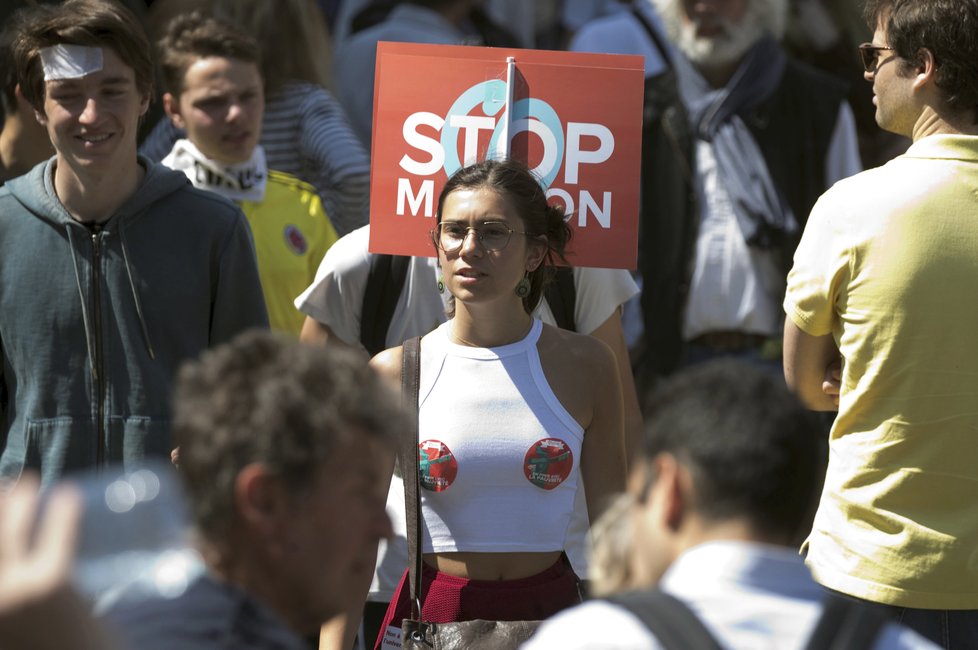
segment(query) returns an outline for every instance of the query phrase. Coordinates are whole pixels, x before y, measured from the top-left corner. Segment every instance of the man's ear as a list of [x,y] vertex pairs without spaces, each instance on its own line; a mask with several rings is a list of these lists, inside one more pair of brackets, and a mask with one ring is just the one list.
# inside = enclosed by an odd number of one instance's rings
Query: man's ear
[[166,114],[170,119],[174,126],[180,129],[185,129],[185,123],[180,113],[179,102],[177,98],[171,93],[168,92],[163,94],[163,107]]
[[251,463],[239,471],[234,483],[234,501],[237,518],[246,528],[261,537],[271,538],[276,536],[283,517],[287,517],[287,496],[281,481],[269,472],[262,463]]
[[918,62],[914,67],[913,73],[914,77],[913,87],[916,91],[920,89],[930,82],[934,81],[936,74],[936,62],[933,54],[928,48],[921,48],[918,52]]
[[650,490],[648,498],[654,500],[657,511],[661,514],[663,525],[674,532],[679,530],[687,514],[690,503],[690,499],[686,489],[686,471],[682,464],[671,453],[661,453],[653,461],[653,466],[656,478]]

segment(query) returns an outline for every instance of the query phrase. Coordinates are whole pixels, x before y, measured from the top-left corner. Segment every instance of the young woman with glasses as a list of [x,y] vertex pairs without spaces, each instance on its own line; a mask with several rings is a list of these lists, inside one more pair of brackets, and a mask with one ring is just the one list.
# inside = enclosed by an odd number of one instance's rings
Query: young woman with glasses
[[[621,388],[615,358],[607,346],[593,338],[545,325],[531,317],[554,262],[561,259],[571,233],[560,208],[548,205],[543,188],[525,166],[512,161],[485,161],[458,171],[441,192],[433,238],[440,264],[439,288],[453,296],[453,313],[446,323],[422,338],[419,410],[419,454],[422,509],[423,599],[422,620],[433,622],[542,619],[580,601],[579,581],[563,552],[570,535],[587,534],[571,527],[571,513],[585,507],[593,522],[612,495],[624,489],[625,463]],[[383,647],[384,635],[396,637],[402,619],[411,615],[406,577],[389,609],[376,647]],[[399,346],[378,354],[371,363],[394,380],[400,380],[402,350]]]

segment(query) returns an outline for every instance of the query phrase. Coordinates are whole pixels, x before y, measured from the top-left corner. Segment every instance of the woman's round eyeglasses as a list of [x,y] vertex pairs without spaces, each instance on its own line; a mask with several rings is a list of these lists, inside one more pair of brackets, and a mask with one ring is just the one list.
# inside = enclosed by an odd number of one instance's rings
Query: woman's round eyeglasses
[[477,241],[485,251],[494,252],[503,250],[508,244],[513,233],[524,235],[528,233],[510,228],[506,223],[498,221],[487,221],[474,226],[452,221],[443,221],[436,226],[432,233],[437,247],[446,253],[453,253],[461,249],[467,236],[470,231],[474,233]]

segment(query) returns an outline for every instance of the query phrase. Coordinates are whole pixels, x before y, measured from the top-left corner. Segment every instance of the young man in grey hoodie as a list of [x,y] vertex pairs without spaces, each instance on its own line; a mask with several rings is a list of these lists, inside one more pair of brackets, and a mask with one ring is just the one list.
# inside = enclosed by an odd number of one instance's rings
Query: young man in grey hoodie
[[21,88],[53,142],[57,155],[0,190],[0,478],[17,479],[25,468],[38,469],[45,484],[69,471],[120,461],[131,467],[151,456],[168,456],[172,447],[169,419],[169,392],[178,364],[244,329],[268,326],[250,232],[239,210],[223,198],[193,189],[183,176],[136,156],[136,130],[150,102],[153,73],[149,44],[136,18],[120,5],[106,0],[70,0],[58,6],[38,6],[24,25],[14,47]]

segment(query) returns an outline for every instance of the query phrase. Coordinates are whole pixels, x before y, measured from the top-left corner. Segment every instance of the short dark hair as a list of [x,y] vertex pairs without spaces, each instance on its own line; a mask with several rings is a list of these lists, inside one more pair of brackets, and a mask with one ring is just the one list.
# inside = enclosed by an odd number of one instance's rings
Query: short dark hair
[[230,58],[260,66],[261,57],[258,45],[252,38],[243,34],[227,23],[205,15],[199,11],[195,11],[179,15],[168,23],[164,36],[157,42],[158,54],[166,90],[178,97],[183,89],[187,69],[198,59],[209,57]]
[[358,439],[371,438],[393,445],[395,434],[405,430],[406,419],[395,391],[353,351],[304,344],[278,333],[250,330],[181,367],[175,387],[173,429],[179,452],[180,470],[186,484],[197,529],[206,540],[219,547],[227,544],[235,512],[233,491],[237,475],[248,464],[261,463],[297,496],[307,489],[335,449]]
[[971,112],[973,123],[978,123],[978,9],[978,0],[867,0],[864,10],[864,15],[871,29],[881,26],[885,27],[889,45],[905,63],[905,69],[921,64],[920,51],[926,49],[932,53],[935,61],[936,84],[943,92],[945,101],[952,110],[961,113]]
[[522,221],[527,236],[533,237],[542,235],[546,238],[548,250],[543,262],[535,271],[529,273],[530,292],[523,300],[524,309],[531,314],[539,302],[546,284],[553,278],[554,266],[558,261],[566,263],[564,254],[572,232],[565,220],[564,210],[560,206],[548,203],[545,191],[539,180],[524,164],[512,159],[487,159],[458,170],[447,182],[440,193],[437,209],[437,223],[441,222],[444,202],[450,193],[462,189],[487,189],[495,192],[510,204]]
[[23,25],[14,47],[15,57],[22,92],[33,107],[42,112],[45,95],[45,82],[40,59],[40,49],[59,44],[70,44],[94,47],[109,47],[134,71],[136,87],[140,93],[152,97],[154,77],[154,68],[149,43],[140,21],[129,9],[115,0],[66,0],[63,4],[37,6]]
[[805,409],[776,373],[739,360],[722,359],[693,366],[676,374],[651,393],[644,410],[649,414],[644,431],[644,461],[648,463],[661,453],[670,453],[690,469],[694,488],[692,508],[703,517],[716,521],[739,519],[747,520],[755,531],[793,542],[809,531],[824,477],[825,455],[824,436],[813,415]]

